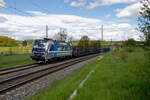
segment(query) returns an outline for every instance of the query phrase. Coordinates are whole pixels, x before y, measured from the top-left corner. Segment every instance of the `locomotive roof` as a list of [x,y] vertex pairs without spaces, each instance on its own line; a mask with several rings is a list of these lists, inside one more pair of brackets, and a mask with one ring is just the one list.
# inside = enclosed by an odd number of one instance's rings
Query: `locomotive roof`
[[53,39],[45,38],[43,39],[36,39],[39,40],[46,40],[48,43],[48,41],[52,43],[54,43],[58,45],[70,45],[71,47],[71,44],[69,44],[63,41],[54,41]]
[[61,42],[55,42],[56,44],[61,45],[67,45],[67,43]]

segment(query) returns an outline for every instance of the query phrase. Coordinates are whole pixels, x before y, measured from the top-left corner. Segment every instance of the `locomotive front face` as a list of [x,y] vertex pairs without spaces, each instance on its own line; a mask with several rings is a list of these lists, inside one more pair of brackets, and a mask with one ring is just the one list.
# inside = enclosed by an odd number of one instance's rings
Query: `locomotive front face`
[[33,43],[32,54],[31,58],[34,60],[40,61],[44,61],[45,59],[45,53],[47,49],[48,45],[47,41],[45,40],[35,40],[34,45]]

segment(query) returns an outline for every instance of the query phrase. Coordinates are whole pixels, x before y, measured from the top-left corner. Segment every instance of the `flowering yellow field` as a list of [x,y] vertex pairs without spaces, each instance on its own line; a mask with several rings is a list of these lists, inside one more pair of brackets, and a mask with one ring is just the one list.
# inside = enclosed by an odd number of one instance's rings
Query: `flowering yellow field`
[[12,53],[22,52],[23,53],[31,53],[32,49],[32,47],[0,47],[0,52],[3,53],[9,52]]

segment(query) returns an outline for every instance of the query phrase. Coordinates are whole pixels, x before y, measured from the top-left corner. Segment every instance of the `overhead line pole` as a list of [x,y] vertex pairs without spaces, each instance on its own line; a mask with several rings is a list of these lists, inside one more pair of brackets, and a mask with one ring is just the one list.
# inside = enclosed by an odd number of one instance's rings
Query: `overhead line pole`
[[48,38],[48,26],[46,24],[46,38]]
[[101,30],[101,39],[103,42],[103,25],[102,23]]

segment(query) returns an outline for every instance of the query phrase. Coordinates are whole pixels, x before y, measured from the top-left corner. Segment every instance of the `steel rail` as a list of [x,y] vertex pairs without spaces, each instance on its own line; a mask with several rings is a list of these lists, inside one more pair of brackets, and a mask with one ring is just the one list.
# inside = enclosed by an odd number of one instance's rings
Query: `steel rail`
[[15,72],[24,70],[32,68],[37,67],[40,65],[35,63],[33,64],[29,64],[21,66],[17,66],[16,68],[12,68],[11,70],[11,68],[6,70],[0,71],[0,75],[3,75]]
[[[0,86],[5,86],[3,87],[0,89],[0,94],[12,89],[18,86],[20,86],[29,82],[37,79],[47,75],[58,71],[70,66],[78,63],[89,59],[98,55],[99,54],[93,54],[95,55],[91,55],[87,57],[88,56],[81,57],[83,58],[76,59],[72,61],[56,65],[55,65],[51,67],[36,71],[20,75],[16,76],[0,81]],[[18,82],[14,82],[13,84],[13,80],[14,81],[23,79],[26,78],[28,79],[26,79],[25,80]],[[26,77],[28,77],[30,76],[33,78],[28,78]],[[9,84],[10,82],[11,84],[11,85]],[[6,84],[6,88],[5,85],[5,83]]]
[[0,69],[0,73],[2,71],[14,69],[21,67],[33,65],[38,63],[32,63],[30,64],[20,65],[18,66],[5,68]]

